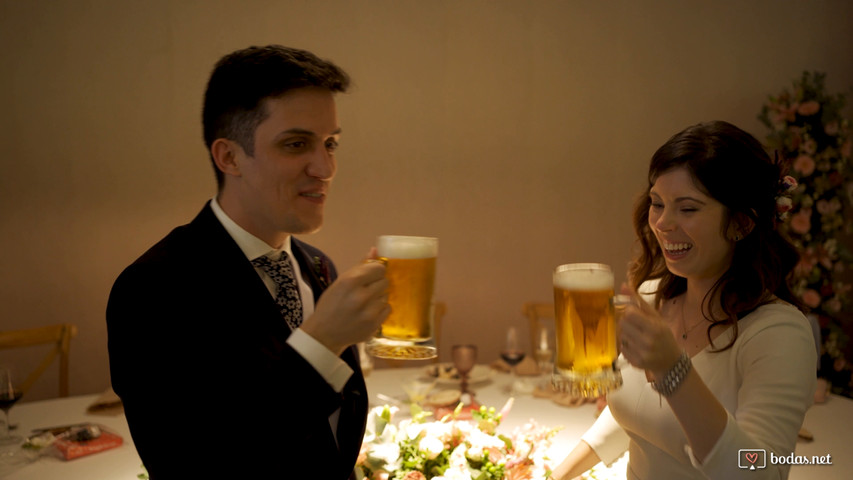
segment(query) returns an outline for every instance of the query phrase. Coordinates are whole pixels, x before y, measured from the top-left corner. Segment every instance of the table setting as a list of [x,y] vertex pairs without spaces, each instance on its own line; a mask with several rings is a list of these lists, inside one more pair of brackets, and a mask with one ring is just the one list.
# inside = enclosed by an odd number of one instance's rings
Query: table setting
[[[433,433],[438,427],[429,423],[457,424],[465,422],[478,426],[485,417],[470,414],[486,407],[486,422],[491,409],[502,414],[493,433],[509,438],[524,431],[539,438],[540,443],[531,455],[528,473],[542,472],[541,465],[553,466],[571,450],[586,430],[592,425],[605,404],[605,397],[579,398],[552,388],[544,389],[543,385],[550,381],[552,365],[541,367],[532,359],[522,360],[514,370],[499,357],[490,361],[481,359],[469,371],[468,387],[476,401],[477,409],[466,409],[461,393],[461,379],[450,362],[416,366],[373,370],[366,378],[372,416],[381,416],[385,406],[389,408],[386,423],[395,424],[397,433],[401,423],[414,431],[423,431],[440,438],[440,433]],[[853,462],[845,458],[846,445],[853,441],[853,433],[837,420],[853,418],[853,399],[830,394],[824,401],[811,407],[807,413],[803,426],[812,438],[800,438],[794,454],[802,456],[835,454],[833,466],[793,465],[789,478],[793,480],[814,478],[818,475],[824,480],[849,478],[853,471]],[[624,480],[628,457],[627,453],[609,466],[600,463],[580,478],[586,480]],[[361,461],[367,461],[367,450],[376,437],[368,433]],[[413,411],[430,414],[413,424]],[[413,396],[409,395],[415,384],[422,389]],[[440,455],[450,455],[454,451],[441,449]],[[461,401],[463,405],[454,418],[453,413]],[[516,478],[543,478],[520,475]],[[522,383],[528,388],[518,388]]]

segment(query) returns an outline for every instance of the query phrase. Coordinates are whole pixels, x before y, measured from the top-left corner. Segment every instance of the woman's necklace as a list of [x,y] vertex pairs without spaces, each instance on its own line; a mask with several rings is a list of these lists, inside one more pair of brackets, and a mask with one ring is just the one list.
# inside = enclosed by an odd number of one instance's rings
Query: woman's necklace
[[682,298],[682,301],[680,307],[681,320],[682,332],[681,339],[686,340],[690,332],[692,331],[704,321],[700,317],[700,320],[688,329],[686,328],[686,324],[684,312],[684,306],[686,298]]

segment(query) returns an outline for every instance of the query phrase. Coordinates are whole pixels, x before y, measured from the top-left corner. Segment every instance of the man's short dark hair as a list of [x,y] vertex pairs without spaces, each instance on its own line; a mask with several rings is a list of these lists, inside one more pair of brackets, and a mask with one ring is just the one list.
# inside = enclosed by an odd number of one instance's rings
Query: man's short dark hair
[[[216,139],[225,138],[235,141],[250,155],[254,155],[254,133],[257,127],[268,115],[264,101],[269,98],[276,98],[293,89],[308,87],[322,87],[334,93],[347,91],[351,79],[343,70],[331,62],[320,58],[308,51],[278,45],[250,46],[222,57],[216,64],[207,85],[203,108],[203,127],[206,146],[210,149]],[[214,163],[218,184],[221,189],[224,177]]]

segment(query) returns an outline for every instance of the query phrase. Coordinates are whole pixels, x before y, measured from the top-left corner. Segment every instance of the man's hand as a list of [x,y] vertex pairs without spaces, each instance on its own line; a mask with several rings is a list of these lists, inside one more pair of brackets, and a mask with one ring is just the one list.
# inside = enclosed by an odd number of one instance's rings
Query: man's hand
[[[337,355],[341,354],[348,346],[369,339],[377,330],[390,313],[390,307],[387,302],[387,290],[390,284],[385,277],[385,266],[381,262],[369,261],[348,270],[339,276],[323,294],[316,306],[314,314],[303,322],[300,328]],[[375,256],[372,251],[371,257]]]

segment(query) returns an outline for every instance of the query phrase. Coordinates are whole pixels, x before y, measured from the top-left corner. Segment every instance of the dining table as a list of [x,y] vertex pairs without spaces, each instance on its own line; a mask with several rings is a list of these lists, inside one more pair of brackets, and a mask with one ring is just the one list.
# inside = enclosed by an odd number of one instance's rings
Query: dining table
[[[538,425],[560,429],[552,439],[549,454],[554,459],[561,459],[576,445],[583,434],[594,422],[599,412],[595,403],[587,403],[577,406],[568,406],[551,398],[531,394],[537,385],[547,384],[548,376],[521,376],[492,369],[487,365],[480,365],[480,372],[489,371],[486,375],[480,374],[468,385],[478,403],[499,409],[512,397],[513,401],[510,411],[503,419],[497,431],[507,433],[534,420]],[[853,441],[853,399],[836,395],[829,395],[826,401],[809,407],[802,428],[812,436],[811,440],[801,439],[797,442],[794,455],[811,459],[829,460],[832,464],[812,465],[792,465],[789,480],[848,480],[853,478],[853,456],[848,453]],[[408,396],[404,388],[407,382],[416,381],[433,384],[432,367],[420,367],[375,370],[366,378],[371,405],[376,406],[391,403],[389,399],[405,403]],[[619,461],[609,469],[601,463],[595,467],[595,478],[624,479],[625,461]],[[459,380],[438,380],[432,389],[460,389]]]
[[[134,447],[124,414],[120,413],[109,415],[88,413],[86,409],[102,395],[96,394],[19,403],[10,410],[11,423],[17,426],[12,433],[26,436],[36,429],[82,423],[98,424],[124,438],[121,446],[70,460],[64,460],[47,449],[40,454],[5,448],[0,452],[0,480],[135,480],[145,471]],[[578,442],[580,437],[595,421],[599,409],[593,402],[570,407],[547,397],[533,395],[532,390],[547,380],[546,376],[521,376],[493,369],[486,365],[477,365],[472,372],[468,387],[479,404],[500,409],[512,398],[511,408],[498,427],[498,432],[509,432],[532,421],[541,426],[560,428],[551,440],[550,454],[555,458],[561,458]],[[828,458],[831,464],[817,465],[796,465],[791,468],[789,479],[847,480],[853,477],[853,456],[846,454],[853,443],[853,399],[831,394],[826,402],[813,405],[807,413],[802,427],[813,435],[812,441],[801,440],[797,443],[795,456]],[[402,415],[409,400],[406,390],[412,384],[421,383],[432,386],[429,395],[460,388],[459,379],[433,377],[431,366],[417,365],[372,370],[366,377],[370,405],[374,407],[398,403]],[[600,478],[624,478],[624,463],[616,465],[616,472],[599,464],[596,468]]]

